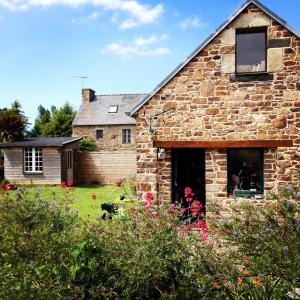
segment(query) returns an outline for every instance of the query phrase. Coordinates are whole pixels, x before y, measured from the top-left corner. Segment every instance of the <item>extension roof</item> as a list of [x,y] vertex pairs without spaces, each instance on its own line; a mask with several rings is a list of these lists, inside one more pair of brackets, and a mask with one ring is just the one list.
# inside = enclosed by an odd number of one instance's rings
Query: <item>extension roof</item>
[[[136,120],[128,115],[133,108],[138,103],[148,95],[146,94],[114,94],[112,95],[96,95],[93,101],[89,102],[82,102],[78,112],[72,124],[76,126],[89,125],[136,125]],[[110,106],[115,106],[115,105],[119,106],[116,113],[109,113]]]
[[25,147],[62,147],[68,144],[76,142],[82,139],[81,137],[34,137],[30,138],[25,138],[24,140],[20,141],[11,142],[3,143],[0,144],[0,148]]
[[257,0],[248,0],[236,11],[223,23],[197,48],[180,64],[161,82],[158,84],[150,94],[145,96],[130,112],[130,116],[134,116],[141,107],[146,103],[162,88],[180,71],[197,55],[223,30],[234,20],[236,19],[241,12],[251,4],[255,5],[259,8],[265,13],[291,32],[300,39],[300,35],[284,20],[261,3]]

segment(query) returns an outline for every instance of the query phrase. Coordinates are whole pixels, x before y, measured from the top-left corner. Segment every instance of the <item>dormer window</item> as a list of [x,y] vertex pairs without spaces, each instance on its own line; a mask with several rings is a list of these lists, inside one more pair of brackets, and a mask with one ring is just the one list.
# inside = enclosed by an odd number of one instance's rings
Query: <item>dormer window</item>
[[109,109],[109,113],[117,113],[118,109],[118,105],[110,105]]
[[238,29],[236,33],[236,73],[255,73],[266,72],[266,29]]

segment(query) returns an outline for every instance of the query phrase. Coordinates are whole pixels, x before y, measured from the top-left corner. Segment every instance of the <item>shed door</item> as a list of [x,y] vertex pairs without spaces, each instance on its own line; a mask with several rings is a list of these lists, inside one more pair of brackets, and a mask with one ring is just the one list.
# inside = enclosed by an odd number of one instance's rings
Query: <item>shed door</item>
[[73,151],[72,149],[68,149],[67,152],[67,179],[68,181],[72,181],[73,183]]

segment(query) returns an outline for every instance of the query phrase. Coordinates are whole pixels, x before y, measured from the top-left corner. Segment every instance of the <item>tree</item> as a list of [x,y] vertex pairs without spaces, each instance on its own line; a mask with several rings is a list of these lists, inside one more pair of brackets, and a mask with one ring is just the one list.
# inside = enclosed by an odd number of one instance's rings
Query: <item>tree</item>
[[5,142],[21,140],[23,139],[26,133],[26,129],[28,124],[26,118],[21,110],[21,105],[16,99],[9,109],[5,108],[0,110],[0,142]]
[[67,136],[71,136],[72,132],[72,123],[76,113],[71,105],[67,102],[60,108],[56,108],[55,106],[51,106],[50,110],[45,108],[41,104],[38,108],[38,116],[35,121],[35,125],[30,134],[32,136],[55,136],[60,137]]
[[[38,115],[36,119],[35,118],[35,123],[33,128],[30,133],[31,136],[37,136],[41,135],[42,130],[43,126],[44,126],[50,122],[51,118],[51,112],[47,109],[41,105],[39,105],[38,108]],[[51,107],[51,111],[53,111],[52,109]]]

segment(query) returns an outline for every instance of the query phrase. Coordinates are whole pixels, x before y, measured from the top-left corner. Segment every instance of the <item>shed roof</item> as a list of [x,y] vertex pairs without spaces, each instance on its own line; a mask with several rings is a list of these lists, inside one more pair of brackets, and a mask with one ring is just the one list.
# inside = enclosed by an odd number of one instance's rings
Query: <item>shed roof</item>
[[22,141],[18,141],[3,143],[0,144],[0,148],[24,147],[62,147],[68,144],[76,142],[82,139],[81,137],[32,137],[30,138],[26,138]]
[[275,20],[284,27],[286,28],[297,37],[300,39],[299,33],[294,30],[288,23],[272,11],[257,0],[246,0],[241,7],[237,10],[224,22],[200,45],[181,63],[162,81],[158,84],[150,94],[146,96],[139,102],[136,105],[130,112],[130,116],[135,115],[140,108],[145,104],[162,88],[179,72],[197,55],[223,30],[234,20],[239,16],[241,12],[251,4],[255,5],[259,8],[266,14]]
[[[135,105],[147,96],[147,94],[114,94],[112,95],[96,95],[94,101],[88,102],[82,102],[78,112],[72,124],[76,126],[85,125],[135,125],[135,119],[129,116],[128,115]],[[110,107],[115,105],[119,106],[118,107],[117,112],[113,113],[109,112]]]

